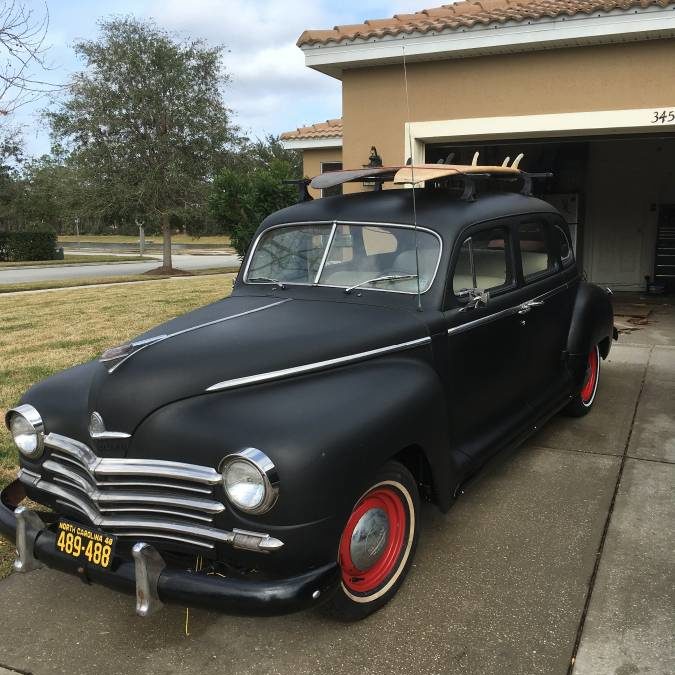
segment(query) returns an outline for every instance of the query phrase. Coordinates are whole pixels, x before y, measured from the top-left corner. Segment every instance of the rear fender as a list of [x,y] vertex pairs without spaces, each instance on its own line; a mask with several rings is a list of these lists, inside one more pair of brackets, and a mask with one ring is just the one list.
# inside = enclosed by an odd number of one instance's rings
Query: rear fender
[[578,289],[573,310],[567,344],[567,364],[575,383],[580,384],[584,379],[588,355],[592,347],[598,344],[602,358],[608,358],[614,333],[614,324],[613,311],[609,291],[605,290],[594,284],[586,282],[581,282]]

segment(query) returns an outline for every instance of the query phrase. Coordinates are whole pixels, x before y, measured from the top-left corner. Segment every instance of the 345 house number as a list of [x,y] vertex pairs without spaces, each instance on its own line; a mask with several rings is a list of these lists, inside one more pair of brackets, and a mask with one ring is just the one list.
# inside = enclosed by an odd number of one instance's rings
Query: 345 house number
[[654,110],[652,114],[653,114],[653,118],[651,120],[651,124],[664,124],[671,123],[675,122],[675,109],[670,109],[668,110]]

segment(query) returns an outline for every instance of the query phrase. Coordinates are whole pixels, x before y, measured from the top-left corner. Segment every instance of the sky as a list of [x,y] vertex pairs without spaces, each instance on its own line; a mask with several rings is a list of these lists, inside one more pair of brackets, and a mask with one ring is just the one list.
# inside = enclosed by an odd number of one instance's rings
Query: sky
[[[233,110],[235,122],[252,138],[285,131],[341,115],[340,81],[305,67],[303,53],[295,44],[303,30],[311,28],[326,29],[338,24],[359,23],[370,18],[384,18],[442,4],[433,0],[313,0],[46,0],[49,16],[49,27],[47,36],[49,73],[39,75],[57,83],[67,82],[72,73],[84,68],[71,47],[80,39],[96,39],[99,21],[108,17],[132,15],[139,18],[152,18],[161,27],[185,37],[205,39],[209,44],[225,46],[224,67],[231,79],[224,89],[226,105]],[[50,102],[42,99],[19,110],[15,115],[15,122],[23,128],[27,156],[37,156],[50,152],[49,133],[39,114]],[[39,14],[44,11],[44,3],[39,0],[23,0]]]

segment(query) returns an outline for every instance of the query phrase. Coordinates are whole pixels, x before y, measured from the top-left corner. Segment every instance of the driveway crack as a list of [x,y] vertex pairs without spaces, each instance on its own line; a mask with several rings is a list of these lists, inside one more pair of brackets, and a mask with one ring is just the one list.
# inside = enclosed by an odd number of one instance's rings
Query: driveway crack
[[596,554],[594,565],[589,582],[585,601],[576,635],[567,675],[572,675],[585,624],[600,564],[617,497],[626,461],[640,401],[642,396],[646,381],[648,369],[654,349],[652,344],[643,372],[640,387],[634,408],[629,429],[624,447],[611,501]]

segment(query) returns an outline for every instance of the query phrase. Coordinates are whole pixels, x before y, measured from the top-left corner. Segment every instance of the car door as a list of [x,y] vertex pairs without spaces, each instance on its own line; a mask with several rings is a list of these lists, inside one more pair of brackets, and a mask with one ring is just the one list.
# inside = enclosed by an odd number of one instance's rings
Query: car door
[[[453,448],[462,452],[474,463],[480,463],[504,444],[531,414],[527,401],[527,388],[523,373],[526,369],[528,357],[524,347],[522,318],[517,314],[519,289],[512,229],[508,220],[472,228],[459,238],[451,259],[445,317],[447,328],[447,361],[445,367],[448,411]],[[488,291],[489,298],[475,307],[470,295],[475,294],[474,289]]]
[[523,289],[520,295],[523,305],[519,311],[523,324],[523,334],[528,355],[527,367],[524,374],[527,391],[527,399],[535,410],[539,411],[556,403],[568,390],[570,382],[563,358],[566,347],[574,299],[573,272],[570,268],[572,255],[567,234],[560,223],[556,223],[552,217],[542,215],[520,219],[516,228],[516,253],[519,281]]

